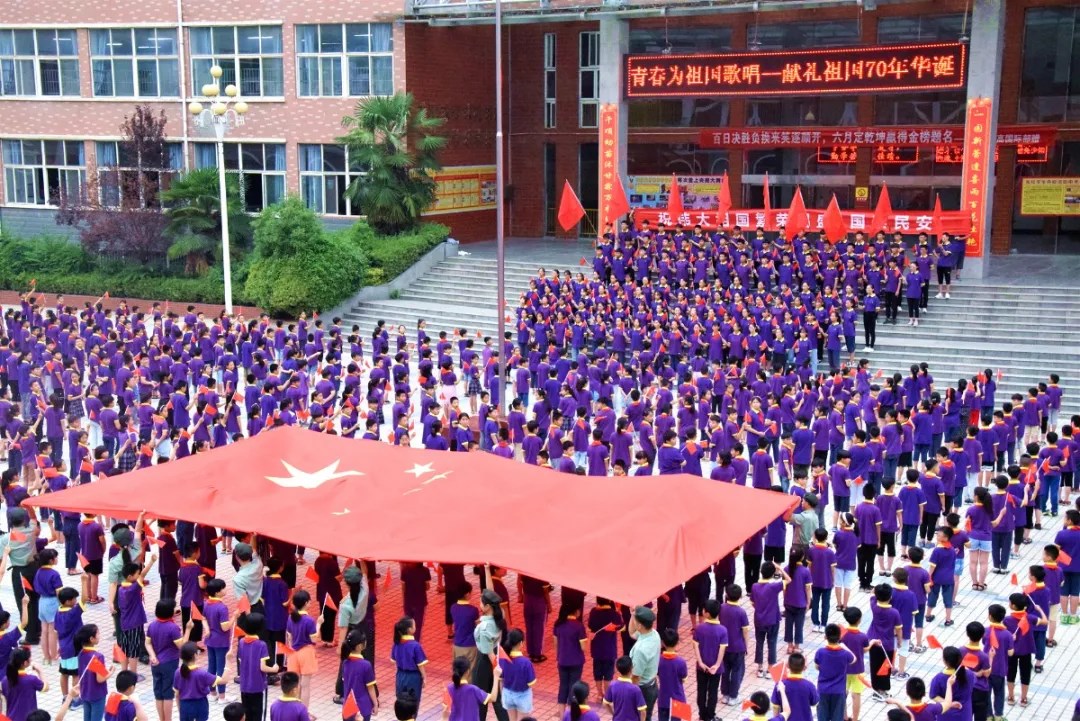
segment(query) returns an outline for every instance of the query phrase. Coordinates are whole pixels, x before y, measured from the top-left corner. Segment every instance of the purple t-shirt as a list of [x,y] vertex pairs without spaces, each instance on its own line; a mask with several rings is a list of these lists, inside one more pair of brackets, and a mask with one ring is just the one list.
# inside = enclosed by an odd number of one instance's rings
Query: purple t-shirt
[[834,585],[834,578],[833,567],[836,562],[836,554],[828,545],[824,544],[813,543],[805,552],[810,565],[812,587],[820,589],[831,589]]
[[[488,693],[476,686],[466,683],[456,687],[451,683],[446,686],[451,701],[449,713],[449,721],[478,721],[480,709],[488,697]],[[362,693],[367,696],[366,687]],[[365,715],[362,706],[360,714]]]
[[310,717],[307,709],[303,703],[297,698],[287,698],[283,697],[274,702],[271,706],[270,711],[270,717],[271,721],[309,721]]
[[229,609],[220,599],[206,599],[202,610],[208,634],[206,641],[207,647],[218,648],[226,648],[230,646],[232,633],[231,628],[223,629],[222,624],[229,622]]
[[266,644],[256,636],[245,636],[237,643],[237,657],[239,664],[239,683],[241,693],[262,693],[267,687],[266,675],[261,671],[261,662],[270,660],[270,654]]
[[686,698],[683,683],[687,675],[687,666],[686,661],[675,653],[662,652],[658,663],[657,678],[659,685],[657,704],[658,708],[669,709],[672,699],[685,702]]
[[604,695],[604,701],[613,708],[613,714],[612,721],[639,721],[640,717],[639,712],[646,708],[646,703],[641,689],[629,679],[620,677],[614,680],[608,687]]
[[117,602],[120,612],[120,625],[122,630],[128,631],[140,628],[147,622],[143,601],[143,589],[140,581],[134,582],[122,582],[117,593]]
[[44,688],[44,681],[34,674],[19,671],[16,683],[12,684],[8,677],[4,676],[2,682],[2,690],[5,702],[6,715],[13,721],[21,721],[26,719],[27,715],[38,708],[37,698],[36,694]]
[[179,649],[174,642],[182,637],[182,633],[178,625],[171,619],[163,621],[156,619],[149,624],[146,633],[156,657],[160,663],[168,663],[179,659]]
[[344,662],[342,666],[343,690],[343,697],[347,698],[351,692],[359,708],[361,716],[366,717],[371,714],[373,706],[368,689],[376,683],[374,672],[371,663],[358,654],[351,654]]
[[751,589],[750,596],[754,609],[754,626],[761,627],[778,624],[780,620],[780,609],[778,599],[783,590],[783,585],[777,577],[775,580],[756,583]]
[[821,694],[845,694],[847,677],[851,664],[855,662],[854,654],[842,644],[834,646],[828,645],[815,651],[814,662],[818,669],[817,691]]
[[587,637],[584,626],[577,618],[569,618],[561,623],[557,623],[553,629],[553,634],[557,642],[557,666],[582,666],[585,662],[584,651],[580,642]]
[[190,668],[187,678],[182,675],[183,667],[175,671],[173,685],[180,700],[195,700],[207,698],[214,683],[217,678],[214,674],[203,668]]
[[453,645],[460,647],[472,647],[476,645],[473,633],[475,628],[476,622],[479,618],[479,609],[467,602],[458,601],[450,609],[454,632]]

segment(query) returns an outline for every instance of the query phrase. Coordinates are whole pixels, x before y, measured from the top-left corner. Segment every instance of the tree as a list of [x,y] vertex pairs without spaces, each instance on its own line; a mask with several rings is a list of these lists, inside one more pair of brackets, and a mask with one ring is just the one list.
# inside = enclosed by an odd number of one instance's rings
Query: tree
[[384,234],[397,234],[416,225],[422,213],[435,202],[436,183],[428,171],[441,169],[437,155],[446,145],[446,138],[433,133],[444,124],[444,119],[430,117],[424,108],[416,107],[412,93],[398,93],[392,96],[369,97],[359,101],[353,114],[343,118],[342,124],[348,132],[337,140],[348,148],[350,162],[363,171],[350,185],[347,191],[349,198],[367,217],[370,224]]
[[161,206],[161,191],[171,176],[171,167],[165,131],[166,117],[163,110],[156,116],[148,106],[140,105],[121,124],[123,137],[117,144],[116,154],[107,167],[93,166],[88,169],[87,182],[78,197],[63,193],[57,200],[58,208],[56,223],[79,228],[81,244],[88,253],[124,258],[146,264],[163,261],[168,242],[164,234],[166,222]]
[[[203,273],[218,256],[221,240],[221,215],[218,174],[216,168],[205,168],[192,171],[174,181],[160,196],[167,206],[166,215],[167,219],[166,234],[172,241],[167,253],[170,260],[184,260],[186,273],[193,275]],[[239,181],[235,175],[226,174],[226,193],[230,243],[242,248],[246,246],[251,236],[251,222],[242,205]]]

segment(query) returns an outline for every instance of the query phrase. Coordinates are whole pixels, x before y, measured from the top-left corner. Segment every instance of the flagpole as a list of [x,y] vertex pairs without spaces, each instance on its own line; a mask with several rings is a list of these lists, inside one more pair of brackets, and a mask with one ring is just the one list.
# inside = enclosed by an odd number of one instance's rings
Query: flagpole
[[498,330],[497,347],[499,352],[498,365],[498,405],[501,410],[507,409],[506,369],[507,355],[504,342],[506,326],[505,268],[504,205],[504,164],[502,87],[503,81],[501,33],[502,25],[501,0],[495,0],[495,114],[496,208],[497,296]]

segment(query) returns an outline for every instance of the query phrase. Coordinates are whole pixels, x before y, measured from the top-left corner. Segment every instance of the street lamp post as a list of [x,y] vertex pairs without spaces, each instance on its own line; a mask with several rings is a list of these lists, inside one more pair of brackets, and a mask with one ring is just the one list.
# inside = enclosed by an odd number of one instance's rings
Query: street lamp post
[[220,86],[220,79],[223,73],[221,67],[215,65],[209,70],[213,80],[201,87],[202,98],[193,100],[188,106],[188,110],[194,117],[196,127],[212,128],[215,135],[218,172],[224,294],[225,313],[231,315],[233,311],[231,273],[230,250],[223,141],[227,131],[244,124],[244,116],[248,109],[247,103],[239,98],[239,89],[231,83],[224,88],[224,98]]

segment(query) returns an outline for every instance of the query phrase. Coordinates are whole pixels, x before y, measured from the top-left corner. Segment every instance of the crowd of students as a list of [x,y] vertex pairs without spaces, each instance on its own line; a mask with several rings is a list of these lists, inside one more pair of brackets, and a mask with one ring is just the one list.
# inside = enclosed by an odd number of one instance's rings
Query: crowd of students
[[[38,515],[21,505],[25,498],[196,455],[288,424],[365,440],[454,452],[479,451],[582,476],[690,473],[798,497],[795,510],[752,535],[740,549],[658,598],[654,606],[630,609],[601,598],[586,611],[584,592],[562,587],[552,635],[563,719],[593,721],[590,696],[622,721],[687,717],[684,678],[695,668],[698,719],[712,721],[726,704],[756,719],[778,714],[789,720],[858,721],[865,689],[915,719],[1001,719],[1005,703],[1029,704],[1031,675],[1042,671],[1059,626],[1080,621],[1080,511],[1070,508],[1079,415],[1063,422],[1057,377],[1003,401],[992,369],[943,387],[924,362],[888,375],[855,358],[855,327],[862,321],[866,350],[873,350],[878,311],[894,323],[903,297],[913,324],[930,303],[935,268],[940,298],[948,300],[959,248],[947,237],[909,249],[883,235],[834,246],[817,238],[771,239],[626,227],[598,243],[591,275],[540,271],[520,300],[514,330],[500,341],[465,329],[437,332],[378,324],[370,333],[305,314],[294,322],[170,311],[167,303],[140,308],[43,304],[34,288],[5,313],[0,352],[0,438],[8,458],[1,484],[9,528],[0,541],[19,610],[0,613],[4,711],[12,721],[45,721],[35,695],[49,692],[25,645],[39,647],[42,664],[58,666],[64,706],[81,705],[85,720],[146,718],[133,692],[148,662],[158,720],[204,721],[217,701],[227,719],[303,721],[319,666],[318,644],[340,648],[335,700],[366,721],[381,708],[375,675],[375,565],[319,553],[306,572],[315,593],[297,587],[306,548],[249,533],[168,519],[114,520],[62,511]],[[504,569],[481,570],[479,608],[464,566],[436,567],[454,673],[441,698],[452,721],[484,718],[489,705],[501,721],[529,718],[537,667],[547,661],[552,587],[543,580],[516,575],[522,623],[514,628]],[[390,646],[398,718],[411,719],[429,685],[423,629],[433,578],[426,564],[401,565],[403,609]],[[940,606],[946,629],[959,593],[984,591],[989,572],[1019,576],[1008,608],[990,603],[985,623],[968,623],[963,644],[940,648],[942,673],[927,683],[906,674],[907,657],[941,645],[926,629]],[[111,632],[81,621],[85,606],[106,602],[115,622]],[[774,694],[742,696],[747,669],[776,681]],[[1018,571],[1013,561],[1029,542],[1044,546],[1043,563]],[[234,604],[217,572],[219,555],[232,556]],[[907,703],[890,696],[892,680],[906,681]],[[680,634],[692,636],[693,658],[680,658]],[[817,633],[825,643],[811,657],[802,648]],[[1064,507],[1064,528],[1051,538],[1049,525]],[[240,702],[226,703],[233,676],[239,680]],[[507,356],[508,377],[498,382],[499,354]],[[147,574],[153,571],[160,588],[147,598]],[[276,683],[283,697],[268,705],[267,687]],[[868,619],[858,607],[861,592],[869,593]],[[593,685],[581,681],[589,658]],[[112,659],[97,650],[113,640]]]

